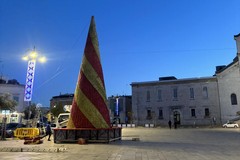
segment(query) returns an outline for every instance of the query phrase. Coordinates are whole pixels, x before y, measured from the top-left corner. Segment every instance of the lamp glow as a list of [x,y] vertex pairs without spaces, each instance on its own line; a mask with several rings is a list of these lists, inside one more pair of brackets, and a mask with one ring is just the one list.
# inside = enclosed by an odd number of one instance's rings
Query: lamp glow
[[37,60],[39,60],[39,62],[44,63],[46,62],[46,57],[41,57]]
[[32,51],[29,56],[32,58],[30,59],[36,59],[38,55],[36,51]]
[[22,56],[22,60],[27,61],[29,60],[28,56],[24,56],[23,58]]

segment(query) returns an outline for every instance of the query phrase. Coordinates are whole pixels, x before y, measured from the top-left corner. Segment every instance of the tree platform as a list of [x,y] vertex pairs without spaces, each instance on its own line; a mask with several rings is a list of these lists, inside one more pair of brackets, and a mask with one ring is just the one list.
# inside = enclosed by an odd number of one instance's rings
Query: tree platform
[[54,143],[71,143],[78,142],[80,138],[86,140],[86,143],[108,143],[112,141],[121,140],[122,136],[122,128],[118,127],[113,127],[111,128],[106,128],[108,129],[102,128],[98,129],[92,128],[73,128],[75,129],[61,128],[53,129],[54,131]]

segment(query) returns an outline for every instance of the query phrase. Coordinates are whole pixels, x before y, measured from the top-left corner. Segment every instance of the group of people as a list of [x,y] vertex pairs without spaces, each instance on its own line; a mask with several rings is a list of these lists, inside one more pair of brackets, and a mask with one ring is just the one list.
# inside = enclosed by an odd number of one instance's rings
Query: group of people
[[[169,129],[173,128],[172,127],[172,123],[171,120],[169,120],[168,125],[169,125]],[[177,129],[177,122],[174,122],[174,128]]]

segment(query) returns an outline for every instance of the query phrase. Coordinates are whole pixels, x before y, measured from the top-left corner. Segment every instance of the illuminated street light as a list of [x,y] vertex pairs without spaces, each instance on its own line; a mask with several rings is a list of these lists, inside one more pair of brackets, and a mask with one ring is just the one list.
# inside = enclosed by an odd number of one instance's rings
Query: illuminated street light
[[[37,60],[42,63],[46,62],[46,57],[38,55],[38,54],[35,49],[35,46],[34,48],[29,54],[22,57],[23,60],[28,61],[28,65],[27,72],[25,88],[24,101],[28,102],[29,109],[28,116],[28,121],[30,117],[30,109],[32,96],[33,90],[33,86],[34,78],[35,68],[36,62]],[[27,125],[29,128],[29,123],[27,120]]]
[[38,62],[42,63],[46,62],[46,57],[42,56],[39,55],[36,50],[34,46],[34,49],[28,53],[28,55],[23,56],[22,59],[26,61],[28,61],[28,65],[27,72],[26,81],[25,90],[24,101],[28,101],[30,103],[32,96],[33,85],[35,69],[36,61],[40,61]]

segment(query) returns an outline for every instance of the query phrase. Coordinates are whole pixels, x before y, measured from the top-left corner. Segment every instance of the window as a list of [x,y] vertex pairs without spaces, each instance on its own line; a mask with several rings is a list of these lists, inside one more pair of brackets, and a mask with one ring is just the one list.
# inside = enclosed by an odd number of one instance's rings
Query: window
[[231,96],[231,104],[233,105],[237,105],[237,98],[236,94],[232,93]]
[[208,91],[207,87],[203,87],[203,98],[207,99],[208,97]]
[[192,88],[190,88],[190,99],[194,99],[194,89]]
[[158,94],[158,101],[162,101],[162,92],[159,88],[158,92],[157,96]]
[[192,117],[196,117],[195,109],[191,109],[191,115]]
[[205,108],[205,117],[209,117],[210,115],[209,109],[207,108]]
[[19,97],[17,96],[13,96],[13,100],[16,100],[14,101],[19,102]]
[[151,110],[149,108],[147,111],[147,119],[152,119]]
[[150,91],[147,91],[147,96],[146,99],[147,97],[147,102],[150,102]]
[[173,99],[176,100],[177,100],[178,96],[178,92],[177,88],[174,88],[173,91]]
[[158,115],[159,119],[163,119],[163,110],[161,109],[159,109],[159,117]]
[[13,96],[13,100],[17,102],[18,105],[19,102],[19,97],[17,96]]

